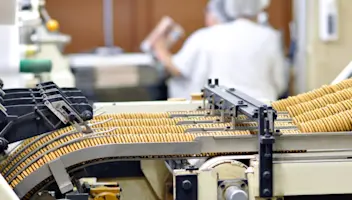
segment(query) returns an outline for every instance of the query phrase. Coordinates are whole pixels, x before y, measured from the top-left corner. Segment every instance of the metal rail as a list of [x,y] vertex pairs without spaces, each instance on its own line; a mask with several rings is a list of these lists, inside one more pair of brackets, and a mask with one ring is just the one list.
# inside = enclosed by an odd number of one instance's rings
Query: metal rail
[[[153,159],[162,158],[167,156],[167,159],[178,159],[177,154],[178,156],[187,155],[195,155],[205,153],[217,153],[240,152],[258,152],[258,137],[253,135],[242,135],[240,136],[217,136],[219,137],[210,136],[198,137],[195,141],[186,143],[144,143],[122,144],[117,144],[101,145],[72,152],[61,157],[60,158],[66,168],[89,161],[99,159],[112,159],[116,160],[136,159],[144,159],[147,157]],[[352,150],[352,132],[345,133],[318,133],[277,135],[273,151],[293,151],[298,150],[321,151],[326,151],[326,149],[332,149],[335,151],[348,149]],[[14,188],[15,191],[20,198],[24,197],[31,190],[45,180],[53,176],[47,163],[29,175]]]

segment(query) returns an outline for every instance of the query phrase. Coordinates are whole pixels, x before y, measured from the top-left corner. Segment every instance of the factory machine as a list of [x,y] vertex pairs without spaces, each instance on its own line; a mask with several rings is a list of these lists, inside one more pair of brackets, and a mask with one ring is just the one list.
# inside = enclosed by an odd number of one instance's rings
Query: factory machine
[[[49,199],[94,200],[109,199],[193,200],[216,199],[220,200],[297,199],[351,199],[352,189],[348,183],[352,176],[352,138],[351,134],[352,126],[352,78],[332,85],[325,86],[303,94],[267,104],[258,101],[238,90],[220,85],[218,80],[210,80],[200,94],[193,96],[192,101],[109,103],[96,104],[93,118],[91,108],[85,104],[86,100],[76,89],[59,88],[52,83],[41,84],[16,96],[14,91],[4,91],[3,100],[4,125],[1,134],[3,143],[9,143],[28,138],[15,148],[6,150],[0,169],[2,175],[0,199],[18,199],[43,200]],[[135,170],[133,166],[112,168],[116,171],[123,171],[126,175],[101,178],[101,173],[109,176],[107,167],[89,174],[85,169],[102,164],[113,163],[132,163],[137,161],[141,171],[139,175],[129,173]],[[22,117],[13,118],[9,116],[29,116],[28,112],[33,115],[21,121]],[[14,119],[15,126],[6,127],[11,123],[10,119]],[[57,92],[51,95],[52,90]],[[56,119],[57,123],[50,121]]]
[[40,73],[35,73],[35,78],[30,79],[28,86],[34,86],[36,83],[46,81],[53,81],[61,87],[73,87],[75,84],[75,80],[70,68],[68,59],[63,54],[63,50],[66,45],[72,41],[70,36],[59,32],[59,23],[55,19],[51,18],[45,7],[46,1],[44,0],[19,0],[19,10],[18,14],[19,22],[21,50],[23,51],[23,57],[29,60],[36,60],[35,64],[38,72]]
[[15,88],[34,87],[37,83],[45,81],[53,81],[61,87],[74,87],[74,78],[67,60],[62,54],[63,46],[70,42],[71,38],[67,35],[62,34],[58,31],[59,27],[58,22],[50,17],[45,8],[45,0],[10,0],[0,2],[0,6],[4,12],[1,12],[0,19],[0,26],[1,44],[0,49],[1,71],[2,79],[8,84],[4,85],[6,89]]

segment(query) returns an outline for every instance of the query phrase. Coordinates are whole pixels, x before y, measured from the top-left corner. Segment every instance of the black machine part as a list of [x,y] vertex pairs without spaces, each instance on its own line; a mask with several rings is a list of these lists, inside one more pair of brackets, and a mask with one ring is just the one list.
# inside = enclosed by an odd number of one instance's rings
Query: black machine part
[[76,193],[72,192],[74,193],[70,193],[66,195],[66,199],[71,200],[89,200],[89,194],[85,193]]
[[[31,89],[14,89],[4,90],[4,95],[2,95],[2,103],[0,106],[0,152],[3,153],[7,148],[8,144],[49,132],[57,130],[74,124],[77,130],[83,124],[88,132],[92,131],[85,122],[93,118],[93,109],[88,103],[86,97],[82,96],[80,91],[74,88],[62,90],[54,82],[47,82],[36,85],[38,87]],[[82,129],[78,131],[84,131]]]
[[195,174],[188,174],[186,175],[182,175],[176,176],[175,190],[176,200],[197,200],[198,198],[198,176]]
[[43,191],[41,192],[40,192],[34,195],[31,199],[32,200],[56,200],[55,195],[54,193],[47,191]]

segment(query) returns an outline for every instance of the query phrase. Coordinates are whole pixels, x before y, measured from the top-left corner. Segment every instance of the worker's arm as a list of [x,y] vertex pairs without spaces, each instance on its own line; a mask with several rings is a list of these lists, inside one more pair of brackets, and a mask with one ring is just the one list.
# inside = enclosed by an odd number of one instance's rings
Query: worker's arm
[[178,67],[175,66],[173,62],[173,56],[171,52],[167,48],[165,40],[161,39],[159,39],[154,46],[155,55],[159,61],[163,64],[166,69],[172,76],[177,77],[181,76],[181,73]]
[[166,45],[166,41],[163,39],[159,39],[156,43],[153,48],[156,56],[159,61],[164,65],[166,70],[174,77],[182,77],[187,78],[191,76],[195,65],[198,59],[199,52],[201,48],[201,44],[199,43],[201,35],[201,31],[197,31],[188,38],[185,42],[181,49],[177,54],[173,55],[168,49]]

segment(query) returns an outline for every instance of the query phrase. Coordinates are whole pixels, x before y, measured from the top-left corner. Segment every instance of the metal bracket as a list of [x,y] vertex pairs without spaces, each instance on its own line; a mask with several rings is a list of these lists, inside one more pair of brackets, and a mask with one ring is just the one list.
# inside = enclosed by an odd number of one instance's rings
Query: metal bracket
[[217,123],[219,122],[215,120],[206,120],[194,121],[188,120],[190,121],[180,121],[175,124],[178,125],[189,125],[202,124]]
[[[260,164],[259,168],[260,172],[260,176],[259,178],[260,182],[259,189],[260,197],[264,198],[268,198],[272,197],[273,191],[273,165],[272,161],[273,157],[273,146],[275,139],[273,134],[275,130],[274,126],[274,122],[276,119],[276,111],[265,104],[233,88],[228,88],[219,86],[219,82],[216,78],[214,84],[212,84],[212,80],[208,80],[208,84],[203,88],[204,97],[213,108],[217,106],[217,108],[225,111],[232,116],[232,129],[240,130],[240,127],[236,127],[237,119],[238,114],[243,114],[247,116],[249,120],[258,121],[258,140]],[[212,114],[216,113],[212,108]]]
[[[73,125],[78,132],[88,133],[92,133],[93,131],[91,128],[78,114],[65,100],[64,96],[56,94],[48,96],[45,94],[49,92],[44,90],[42,95],[44,99],[44,105],[50,109],[52,113],[53,113],[65,124],[69,123]],[[79,125],[84,125],[86,129],[87,130],[83,130],[81,126]],[[51,91],[55,89],[47,89]],[[57,99],[63,99],[61,100],[55,100]]]
[[50,170],[59,188],[61,193],[64,194],[69,192],[73,190],[73,185],[70,179],[69,175],[66,170],[65,167],[60,158],[53,161],[48,164]]
[[260,197],[266,197],[264,198],[272,197],[273,193],[273,145],[275,141],[275,138],[273,134],[274,130],[274,116],[275,112],[271,109],[267,107],[260,107],[258,112],[259,118],[258,117],[259,130],[258,134],[259,142],[259,172],[260,178],[259,189]]

